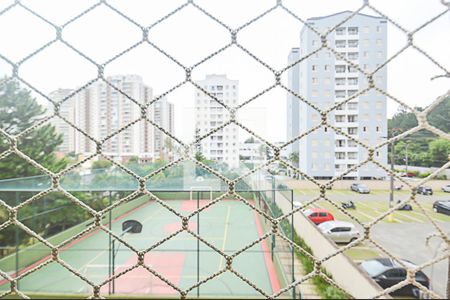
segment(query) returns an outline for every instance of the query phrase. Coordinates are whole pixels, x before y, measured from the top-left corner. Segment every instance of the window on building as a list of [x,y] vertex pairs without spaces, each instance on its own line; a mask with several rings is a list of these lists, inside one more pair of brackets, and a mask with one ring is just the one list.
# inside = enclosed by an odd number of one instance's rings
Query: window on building
[[347,155],[348,155],[348,159],[357,159],[357,152],[348,152]]
[[366,132],[366,126],[363,127],[363,132]]
[[347,118],[348,122],[357,122],[357,115],[348,115]]
[[369,52],[368,51],[364,51],[363,53],[363,57],[366,58],[370,57],[369,56]]
[[345,27],[340,27],[336,29],[336,35],[344,35],[345,33]]
[[381,26],[377,26],[376,29],[377,32],[381,32]]
[[324,70],[327,71],[329,71],[330,67],[329,69],[329,65],[325,64],[324,66]]
[[377,114],[376,117],[377,120],[380,121],[383,119],[382,114]]
[[348,46],[353,48],[354,47],[358,47],[358,40],[349,40],[348,42]]
[[344,110],[345,104],[341,104],[337,106],[336,109],[337,110]]
[[353,78],[348,78],[348,84],[351,85],[358,85],[358,78],[356,77],[351,77]]
[[346,96],[346,91],[344,90],[335,90],[335,94],[336,98],[345,98]]
[[357,90],[348,90],[348,95],[349,97],[357,93],[359,91]]
[[335,43],[335,47],[338,48],[345,48],[346,46],[346,40],[336,40]]
[[352,140],[348,140],[347,145],[348,143],[348,147],[353,147],[351,148],[356,147],[357,147],[357,143],[356,142]]
[[377,51],[376,53],[376,57],[378,58],[382,58],[382,52],[381,51]]
[[325,96],[327,97],[331,95],[331,91],[329,90],[324,90],[324,96]]
[[346,78],[336,78],[335,81],[337,86],[341,86],[346,84]]
[[377,109],[381,109],[383,106],[383,102],[381,101],[377,101],[376,103],[376,107]]
[[358,27],[348,27],[348,34],[351,35],[357,35],[358,33]]
[[383,44],[382,39],[376,39],[376,45],[378,46],[382,46]]
[[318,142],[317,140],[312,140],[311,143],[312,146],[317,146]]
[[370,27],[368,26],[364,26],[363,29],[363,33],[369,33],[370,31]]
[[336,147],[345,147],[345,140],[337,139],[335,145],[336,143]]
[[364,70],[368,70],[369,69],[369,65],[368,64],[364,64],[363,67]]
[[312,84],[316,85],[317,83],[318,85],[318,78],[316,77],[312,77]]
[[349,127],[348,130],[348,134],[351,135],[356,135],[357,133],[357,128],[355,127]]
[[336,73],[345,73],[346,67],[345,65],[336,65],[335,68]]
[[328,85],[332,82],[331,81],[330,77],[325,77],[324,80],[325,85]]
[[318,156],[317,152],[313,151],[311,155],[312,158],[317,158]]
[[338,159],[345,159],[346,155],[345,156],[345,152],[336,152],[335,154],[335,158]]
[[335,119],[336,123],[340,123],[345,122],[345,116],[343,115],[335,115]]
[[354,67],[349,65],[348,68],[348,72],[353,73],[357,72],[358,70]]
[[367,47],[370,45],[370,40],[368,39],[363,39],[362,42],[362,46]]
[[378,125],[376,128],[377,133],[378,131],[379,133],[379,129],[380,129]]
[[312,71],[317,71],[317,65],[312,65]]
[[312,90],[312,96],[315,97],[319,96],[319,94],[318,90],[314,90],[316,89]]
[[348,59],[351,60],[357,60],[358,58],[358,52],[349,52],[348,55]]

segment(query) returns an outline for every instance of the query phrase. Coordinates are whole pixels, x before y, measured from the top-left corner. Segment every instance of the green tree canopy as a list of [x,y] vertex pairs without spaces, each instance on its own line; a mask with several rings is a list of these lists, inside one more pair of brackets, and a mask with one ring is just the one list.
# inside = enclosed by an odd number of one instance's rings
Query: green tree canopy
[[[20,87],[18,83],[14,81],[10,81],[0,86],[0,127],[10,135],[16,135],[31,127],[44,118],[45,109],[35,101],[37,100],[31,96],[30,91]],[[62,136],[56,133],[55,128],[50,124],[47,123],[25,134],[18,139],[17,146],[19,150],[46,168],[52,171],[57,172],[66,167],[67,163],[66,159],[57,159],[55,155],[56,148],[62,143]],[[42,174],[42,172],[15,154],[12,154],[0,160],[0,179],[20,177]],[[6,138],[0,134],[0,152],[7,150],[10,146]]]

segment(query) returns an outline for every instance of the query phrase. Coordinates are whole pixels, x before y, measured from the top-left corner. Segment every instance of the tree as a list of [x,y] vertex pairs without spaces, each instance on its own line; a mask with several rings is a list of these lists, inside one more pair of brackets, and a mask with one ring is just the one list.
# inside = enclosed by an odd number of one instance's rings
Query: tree
[[299,160],[299,153],[297,152],[293,152],[289,154],[289,159],[294,166],[298,166]]
[[[35,125],[45,117],[45,109],[39,104],[29,91],[23,88],[15,81],[6,81],[0,87],[0,128],[10,135],[16,136]],[[45,123],[21,136],[17,141],[17,148],[26,155],[46,168],[52,171],[57,172],[63,169],[67,166],[67,159],[57,159],[55,153],[58,147],[62,142],[62,136],[56,133],[55,129],[50,123]],[[40,170],[15,154],[11,154],[0,160],[0,179],[24,177],[43,174]],[[30,217],[34,212],[44,212],[50,208],[42,204],[47,201],[35,201],[32,206],[28,205],[21,209],[20,218]],[[34,218],[23,222],[32,222],[33,228],[36,232],[41,233],[46,229],[51,222],[48,217]],[[14,242],[14,227],[8,227],[2,231],[0,238],[2,245],[12,245]],[[0,134],[0,152],[7,150],[10,146],[5,136]],[[10,194],[2,195],[2,199],[15,206],[15,197]],[[58,196],[54,193],[44,196],[48,202],[57,200]],[[21,243],[26,244],[30,242],[30,236],[26,235],[20,235]],[[29,193],[23,192],[18,199],[21,202],[30,197]],[[59,215],[65,219],[68,215],[61,210],[52,214]]]
[[448,161],[450,153],[450,141],[447,140],[442,138],[439,138],[439,139],[432,141],[429,146],[429,152],[432,166],[439,167],[443,165]]
[[[37,103],[28,90],[21,88],[17,82],[10,81],[0,87],[0,127],[6,132],[11,135],[16,135],[31,127],[44,118],[45,109]],[[52,171],[57,172],[63,169],[67,166],[67,159],[57,159],[55,153],[58,147],[62,142],[62,136],[56,133],[55,129],[52,125],[47,123],[35,129],[20,137],[17,144],[18,149],[31,158],[46,168]],[[8,178],[23,177],[43,174],[40,170],[30,164],[15,154],[13,154],[0,160],[0,179]],[[9,144],[5,137],[0,134],[0,153],[9,148]]]
[[108,160],[99,159],[99,160],[93,162],[92,165],[92,169],[106,169],[111,167],[112,165],[112,163]]

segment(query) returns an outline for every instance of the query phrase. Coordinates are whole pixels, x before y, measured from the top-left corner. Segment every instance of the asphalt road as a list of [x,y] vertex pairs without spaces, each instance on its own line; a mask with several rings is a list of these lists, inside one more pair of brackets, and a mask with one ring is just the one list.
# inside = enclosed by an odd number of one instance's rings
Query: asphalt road
[[[430,224],[405,223],[399,224],[379,223],[372,228],[372,238],[397,257],[409,260],[417,265],[422,264],[433,259],[433,258],[443,254],[439,246],[440,242],[439,238],[433,238],[430,242],[429,246],[426,245],[426,237],[430,234],[436,232],[436,229]],[[424,269],[425,273],[429,276],[432,284],[432,289],[440,295],[445,296],[446,292],[448,265],[447,259],[444,260]],[[450,233],[450,222],[445,223],[443,222],[438,224],[445,232]]]
[[[399,258],[407,259],[417,265],[422,264],[431,260],[437,255],[441,254],[439,247],[440,241],[437,237],[432,239],[429,246],[426,245],[426,237],[431,234],[437,231],[429,221],[422,216],[417,215],[413,218],[399,220],[400,213],[396,213],[397,223],[389,223],[386,218],[372,227],[372,238],[392,254]],[[380,212],[375,209],[376,201],[379,208],[379,202],[386,203],[386,208],[389,200],[389,193],[385,192],[377,192],[366,195],[362,195],[346,191],[332,190],[327,197],[337,203],[352,200],[356,203],[357,210],[348,212],[356,215],[359,207],[359,214],[363,213],[362,207],[366,215],[373,218]],[[444,260],[424,269],[424,271],[429,277],[432,283],[432,289],[437,293],[443,297],[446,293],[448,260]],[[427,206],[429,210],[428,212],[439,227],[450,235],[450,217],[431,212],[431,206],[434,201],[439,199],[448,198],[446,194],[440,193],[431,197],[427,196],[418,195],[417,200]],[[310,201],[318,196],[318,192],[304,191],[294,193],[294,200],[303,203]],[[395,197],[395,201],[409,198],[409,193],[396,193]],[[321,200],[317,204],[323,207],[326,203]],[[378,249],[375,249],[381,257],[385,255]],[[414,214],[420,213],[416,208]],[[371,221],[367,218],[363,223]],[[367,242],[366,246],[372,247]]]

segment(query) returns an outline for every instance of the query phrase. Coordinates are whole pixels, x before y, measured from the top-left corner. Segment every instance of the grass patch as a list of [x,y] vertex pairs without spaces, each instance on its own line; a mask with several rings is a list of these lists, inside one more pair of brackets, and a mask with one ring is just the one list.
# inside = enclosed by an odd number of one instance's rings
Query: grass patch
[[379,256],[378,252],[375,251],[371,249],[354,247],[349,249],[344,252],[348,257],[355,261],[359,261],[371,259]]

